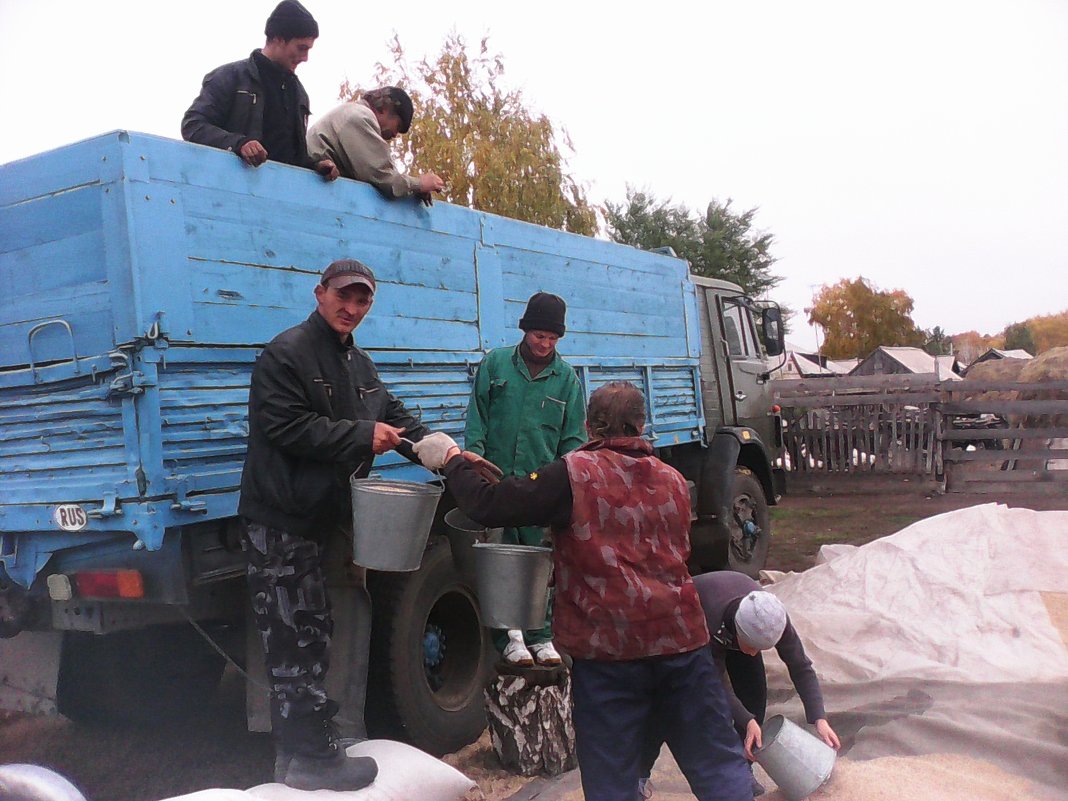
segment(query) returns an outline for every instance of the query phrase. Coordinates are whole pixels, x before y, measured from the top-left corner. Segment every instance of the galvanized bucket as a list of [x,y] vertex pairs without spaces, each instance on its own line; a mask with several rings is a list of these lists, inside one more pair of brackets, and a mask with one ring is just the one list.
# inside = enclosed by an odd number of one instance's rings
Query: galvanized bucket
[[447,513],[444,518],[446,533],[450,546],[454,563],[462,577],[471,585],[475,584],[475,570],[472,546],[478,542],[500,543],[504,528],[488,528],[470,519],[458,507]]
[[551,548],[505,544],[475,543],[472,547],[474,558],[476,585],[483,625],[494,628],[527,630],[544,627],[548,598],[548,588],[552,567]]
[[776,783],[788,801],[800,801],[818,789],[830,776],[836,760],[836,751],[814,735],[779,714],[770,718],[762,727],[762,747],[753,751],[755,759]]
[[354,477],[350,479],[353,521],[353,562],[364,567],[381,571],[410,572],[419,568],[431,528],[438,500],[444,489],[439,485],[405,481]]

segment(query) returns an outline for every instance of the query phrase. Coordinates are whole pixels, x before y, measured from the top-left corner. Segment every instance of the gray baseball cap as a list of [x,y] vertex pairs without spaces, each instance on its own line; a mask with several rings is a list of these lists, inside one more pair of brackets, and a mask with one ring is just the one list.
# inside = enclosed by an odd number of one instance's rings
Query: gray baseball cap
[[366,265],[354,259],[341,259],[333,262],[324,270],[321,280],[322,286],[331,286],[336,290],[357,283],[367,286],[373,294],[376,290],[376,281],[373,271]]

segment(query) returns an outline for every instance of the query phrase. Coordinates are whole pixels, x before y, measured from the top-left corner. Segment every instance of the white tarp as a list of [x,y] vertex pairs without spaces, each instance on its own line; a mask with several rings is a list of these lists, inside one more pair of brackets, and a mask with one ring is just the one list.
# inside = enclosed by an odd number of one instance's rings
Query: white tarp
[[[790,574],[767,587],[784,601],[822,681],[830,719],[842,739],[843,775],[867,769],[873,783],[901,782],[900,796],[893,792],[871,797],[911,799],[947,798],[934,777],[945,777],[947,766],[983,764],[992,776],[1010,776],[1002,788],[1005,799],[1068,799],[1068,512],[1042,512],[985,504],[923,520],[893,535],[857,548],[837,546],[822,554],[828,561],[800,574]],[[799,722],[804,718],[783,665],[768,651],[770,713],[782,713]],[[823,799],[837,798],[832,780]],[[962,788],[968,777],[957,767]]]
[[958,681],[1041,681],[1068,677],[1068,655],[1062,635],[1050,619],[1048,595],[1068,594],[1068,512],[1041,512],[988,503],[922,520],[895,534],[854,549],[837,548],[833,558],[802,573],[790,575],[768,588],[784,602],[824,682],[839,683],[902,677]]

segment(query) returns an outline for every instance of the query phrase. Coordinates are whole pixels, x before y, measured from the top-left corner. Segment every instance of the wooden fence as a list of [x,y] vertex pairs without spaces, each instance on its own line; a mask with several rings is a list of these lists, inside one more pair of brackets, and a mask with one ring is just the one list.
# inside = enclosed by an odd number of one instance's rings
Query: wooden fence
[[1030,491],[1068,492],[1068,381],[1033,383],[976,380],[938,381],[933,375],[886,375],[772,382],[774,394],[784,413],[784,465],[797,479],[831,473],[916,475],[941,484],[949,491],[1004,492],[1027,484]]

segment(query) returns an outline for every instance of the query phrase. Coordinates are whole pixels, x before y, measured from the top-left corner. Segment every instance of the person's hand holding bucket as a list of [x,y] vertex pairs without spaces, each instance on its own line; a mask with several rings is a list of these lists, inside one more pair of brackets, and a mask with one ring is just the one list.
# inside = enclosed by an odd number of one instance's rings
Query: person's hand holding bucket
[[372,437],[372,450],[375,455],[381,455],[396,447],[402,440],[401,434],[404,434],[405,429],[392,426],[382,422],[376,422]]

